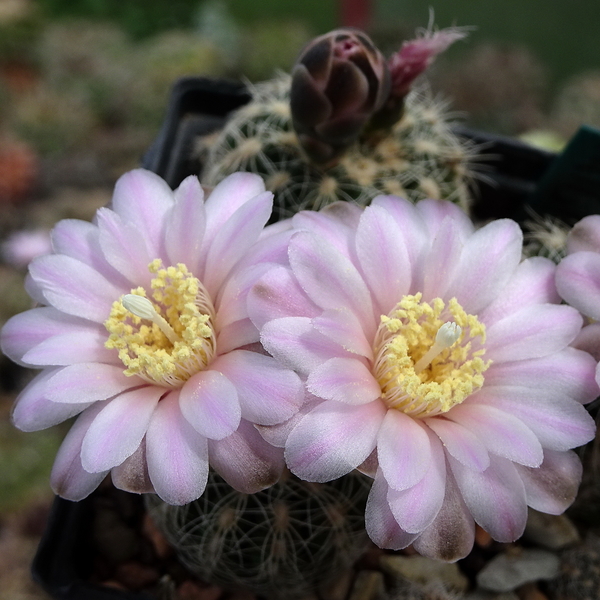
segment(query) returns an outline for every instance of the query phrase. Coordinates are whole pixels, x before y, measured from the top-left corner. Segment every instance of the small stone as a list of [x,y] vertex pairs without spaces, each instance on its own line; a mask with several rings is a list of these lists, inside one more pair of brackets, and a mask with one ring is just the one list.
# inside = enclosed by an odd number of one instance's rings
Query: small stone
[[354,582],[351,593],[348,600],[378,600],[383,597],[385,590],[384,578],[383,573],[379,571],[364,570],[359,572]]
[[163,559],[168,557],[173,554],[174,550],[160,530],[158,528],[148,513],[146,513],[144,517],[143,526],[143,533],[150,541],[158,557]]
[[548,597],[544,593],[540,591],[536,584],[530,583],[523,586],[517,590],[517,595],[520,600],[548,600]]
[[434,581],[440,581],[447,590],[465,592],[469,585],[468,579],[460,571],[456,563],[449,564],[433,560],[419,555],[407,556],[386,554],[381,557],[380,566],[384,572],[394,577],[424,585]]
[[511,591],[529,582],[552,579],[558,575],[559,569],[559,560],[557,556],[544,550],[527,549],[511,554],[500,554],[490,561],[477,575],[477,582],[480,587],[491,591],[502,592]]
[[159,578],[159,572],[154,568],[137,562],[131,561],[118,565],[116,572],[116,579],[125,585],[129,589],[137,591],[149,586],[157,582]]
[[491,535],[486,531],[478,525],[476,525],[475,536],[475,542],[477,546],[484,548],[488,547],[493,541]]
[[223,595],[223,590],[219,587],[211,585],[209,586],[205,586],[193,581],[189,580],[182,583],[177,590],[177,600],[217,600]]
[[546,548],[553,550],[561,549],[575,544],[580,541],[580,536],[575,526],[566,515],[551,515],[539,512],[533,509],[529,509],[527,524],[524,534],[524,538]]

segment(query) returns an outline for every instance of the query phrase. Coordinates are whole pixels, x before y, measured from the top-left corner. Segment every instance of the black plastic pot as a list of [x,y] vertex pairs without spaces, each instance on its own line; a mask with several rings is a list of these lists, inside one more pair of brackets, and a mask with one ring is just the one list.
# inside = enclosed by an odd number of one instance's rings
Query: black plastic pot
[[[476,182],[474,214],[481,219],[509,217],[522,221],[530,216],[525,209],[528,204],[539,214],[550,213],[569,223],[573,223],[587,214],[600,213],[600,132],[589,128],[583,128],[560,156],[511,139],[460,128],[457,133],[480,144],[489,158],[485,178]],[[161,176],[174,188],[188,175],[198,173],[200,166],[194,155],[194,142],[197,137],[216,131],[223,126],[229,113],[249,101],[250,97],[245,87],[239,83],[201,78],[185,78],[174,84],[164,124],[154,143],[143,158],[142,165]],[[54,502],[47,526],[32,567],[33,577],[55,600],[148,600],[149,596],[142,593],[125,592],[87,583],[93,564],[90,537],[93,503],[93,496],[81,502],[74,503],[58,498]]]

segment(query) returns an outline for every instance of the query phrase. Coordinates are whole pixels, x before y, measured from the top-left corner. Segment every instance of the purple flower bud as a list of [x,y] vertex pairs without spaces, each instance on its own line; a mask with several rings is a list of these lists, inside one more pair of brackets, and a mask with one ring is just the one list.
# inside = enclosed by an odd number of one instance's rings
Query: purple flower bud
[[357,139],[370,116],[380,108],[388,97],[390,88],[390,75],[384,58],[365,33],[352,29],[338,29],[315,39],[304,48],[292,72],[291,109],[293,124],[301,144],[313,162],[330,164],[350,145]]

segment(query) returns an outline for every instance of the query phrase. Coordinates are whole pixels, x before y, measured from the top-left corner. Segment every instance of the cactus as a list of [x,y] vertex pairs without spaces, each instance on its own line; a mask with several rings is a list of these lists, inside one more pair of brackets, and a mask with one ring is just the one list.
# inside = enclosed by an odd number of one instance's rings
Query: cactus
[[183,563],[195,574],[204,580],[228,588],[242,588],[263,595],[270,600],[300,596],[330,581],[351,565],[369,546],[364,527],[364,511],[371,480],[367,477],[355,472],[327,484],[308,483],[288,474],[272,487],[251,495],[235,491],[219,476],[211,472],[205,494],[196,501],[182,507],[168,505],[152,494],[146,497],[150,515],[176,550]]
[[424,198],[448,199],[467,209],[470,202],[469,185],[471,176],[469,164],[474,154],[474,148],[458,138],[452,131],[445,112],[446,104],[434,98],[426,86],[413,90],[406,98],[404,115],[374,146],[366,141],[354,144],[333,167],[323,168],[307,160],[292,126],[289,103],[290,77],[282,75],[273,80],[252,87],[252,101],[234,114],[215,142],[210,146],[202,178],[205,184],[214,185],[233,172],[242,170],[258,173],[264,178],[267,188],[275,193],[274,213],[277,218],[283,218],[303,209],[319,209],[337,200],[346,200],[365,205],[378,194],[393,194],[403,196],[415,202]]

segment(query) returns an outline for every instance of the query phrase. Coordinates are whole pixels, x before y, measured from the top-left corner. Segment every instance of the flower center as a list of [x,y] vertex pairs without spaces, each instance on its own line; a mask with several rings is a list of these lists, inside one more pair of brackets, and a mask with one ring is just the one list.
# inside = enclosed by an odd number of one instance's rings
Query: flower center
[[383,315],[375,338],[374,351],[375,359],[373,373],[381,387],[383,400],[390,408],[394,408],[414,417],[427,417],[445,413],[482,387],[484,380],[483,374],[492,361],[484,361],[485,326],[473,315],[467,314],[454,297],[446,305],[442,299],[436,298],[430,303],[422,302],[420,294],[404,296],[387,316]]
[[151,282],[152,294],[149,300],[143,287],[138,287],[114,302],[105,326],[110,335],[105,345],[108,349],[116,349],[120,359],[126,367],[124,373],[129,376],[137,375],[150,383],[171,388],[179,387],[194,374],[202,370],[210,363],[216,352],[216,336],[213,324],[215,313],[211,299],[201,282],[190,273],[184,263],[164,268],[159,258],[149,264],[149,271],[155,275]]

